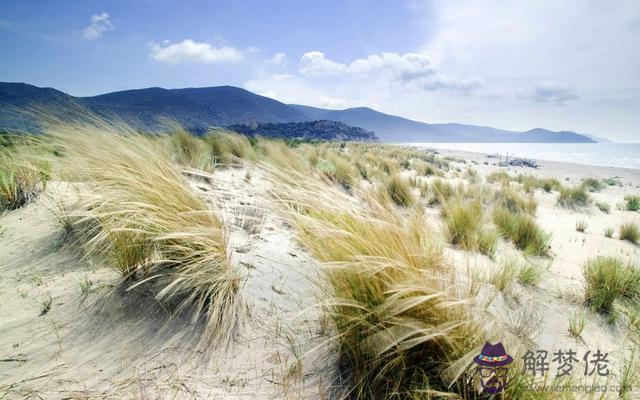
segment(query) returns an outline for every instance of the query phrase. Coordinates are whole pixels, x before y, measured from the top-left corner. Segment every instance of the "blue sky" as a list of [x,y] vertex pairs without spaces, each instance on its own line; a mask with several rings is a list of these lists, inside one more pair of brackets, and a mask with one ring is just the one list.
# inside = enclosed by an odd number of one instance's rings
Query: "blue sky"
[[325,1],[161,1],[157,0],[65,1],[0,1],[0,81],[22,82],[54,87],[74,95],[91,95],[117,90],[155,86],[171,88],[225,85],[234,85],[287,102],[334,108],[364,106],[426,122],[462,122],[519,130],[541,127],[557,130],[566,129],[595,134],[619,141],[640,141],[640,5],[634,0],[607,2],[592,0],[515,0],[508,2],[495,0]]

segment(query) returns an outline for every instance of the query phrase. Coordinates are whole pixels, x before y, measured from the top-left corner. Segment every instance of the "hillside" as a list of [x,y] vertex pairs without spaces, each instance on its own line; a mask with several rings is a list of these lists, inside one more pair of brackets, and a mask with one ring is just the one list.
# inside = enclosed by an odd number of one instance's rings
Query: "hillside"
[[297,139],[306,140],[310,139],[327,140],[349,140],[366,141],[377,140],[374,132],[368,131],[362,128],[350,126],[340,122],[325,120],[317,120],[319,121],[302,122],[280,123],[237,124],[228,126],[228,128],[236,132],[249,136],[260,136],[268,138],[275,137],[283,137],[289,139]]
[[195,133],[205,132],[208,128],[242,124],[306,122],[321,120],[335,121],[374,132],[382,142],[580,142],[587,143],[597,141],[588,136],[568,131],[556,132],[538,128],[521,133],[482,126],[453,123],[430,124],[383,113],[363,107],[340,110],[330,110],[299,105],[288,105],[267,97],[261,96],[240,88],[230,86],[176,89],[150,88],[115,92],[89,97],[75,97],[51,88],[42,88],[22,83],[0,83],[0,128],[34,132],[40,130],[38,120],[41,112],[62,115],[67,119],[82,118],[88,111],[110,120],[120,120],[142,131],[155,132],[167,130],[167,121],[173,121]]
[[520,133],[519,132],[503,130],[490,127],[453,123],[429,124],[379,112],[365,107],[352,108],[341,110],[330,110],[300,105],[290,105],[294,108],[306,114],[309,118],[334,120],[374,131],[381,141],[390,142],[521,142],[557,142],[561,143],[574,142],[596,142],[590,137],[572,132],[555,132],[539,128]]

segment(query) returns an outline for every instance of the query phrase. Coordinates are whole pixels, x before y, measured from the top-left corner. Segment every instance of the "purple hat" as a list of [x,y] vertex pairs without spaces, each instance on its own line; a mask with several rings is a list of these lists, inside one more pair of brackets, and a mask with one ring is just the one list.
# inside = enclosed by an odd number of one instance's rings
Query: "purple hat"
[[501,342],[495,344],[491,344],[486,342],[481,351],[481,354],[475,357],[474,360],[475,363],[481,366],[492,367],[497,367],[504,366],[509,364],[514,360],[511,356],[507,354],[505,349]]

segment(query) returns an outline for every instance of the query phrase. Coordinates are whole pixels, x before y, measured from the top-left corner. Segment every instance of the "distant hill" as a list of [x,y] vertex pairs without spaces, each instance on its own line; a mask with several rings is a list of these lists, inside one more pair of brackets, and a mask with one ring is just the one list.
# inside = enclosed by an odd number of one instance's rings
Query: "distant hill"
[[[330,110],[299,105],[288,105],[267,97],[261,96],[240,88],[230,86],[178,89],[152,88],[122,91],[89,97],[75,97],[52,88],[42,88],[22,83],[0,83],[0,128],[32,132],[40,130],[39,118],[42,111],[68,119],[81,118],[89,112],[110,119],[123,121],[142,131],[156,132],[167,130],[166,120],[174,121],[192,132],[201,133],[212,127],[222,127],[239,124],[250,125],[270,123],[308,122],[321,120],[334,121],[374,132],[381,141],[392,142],[596,142],[592,137],[568,131],[556,132],[538,128],[523,132],[516,132],[481,126],[452,123],[438,124],[425,123],[383,113],[364,107],[341,110]],[[339,124],[332,128],[341,129]]]
[[518,132],[498,129],[490,127],[452,123],[429,124],[382,113],[366,107],[352,108],[341,110],[331,110],[299,105],[290,105],[294,108],[304,113],[310,118],[335,120],[374,131],[381,141],[390,142],[543,142],[556,142],[560,143],[575,142],[596,142],[588,136],[566,131],[555,132],[539,128],[533,129],[522,133]]
[[349,126],[341,122],[325,120],[316,120],[318,121],[301,122],[275,123],[241,124],[230,125],[226,128],[248,136],[277,137],[283,137],[289,139],[299,139],[306,140],[310,139],[329,140],[340,140],[371,141],[376,140],[375,134],[362,128]]

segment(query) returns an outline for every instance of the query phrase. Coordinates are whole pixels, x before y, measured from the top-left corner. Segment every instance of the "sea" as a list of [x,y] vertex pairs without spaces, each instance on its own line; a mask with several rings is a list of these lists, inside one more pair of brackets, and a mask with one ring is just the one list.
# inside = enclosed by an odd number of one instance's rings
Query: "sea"
[[640,143],[401,143],[405,145],[438,149],[445,149],[474,152],[489,154],[507,155],[515,157],[542,160],[555,161],[589,165],[606,166],[640,169]]

